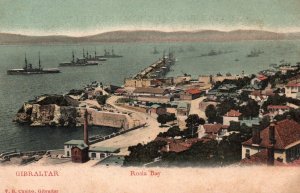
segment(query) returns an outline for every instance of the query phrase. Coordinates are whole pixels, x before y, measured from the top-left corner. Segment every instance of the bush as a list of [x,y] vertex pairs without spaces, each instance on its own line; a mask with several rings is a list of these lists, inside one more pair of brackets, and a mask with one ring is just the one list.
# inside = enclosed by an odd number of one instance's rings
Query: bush
[[98,104],[102,105],[106,104],[106,100],[110,97],[107,95],[99,95],[101,96],[97,96],[96,99],[98,103]]

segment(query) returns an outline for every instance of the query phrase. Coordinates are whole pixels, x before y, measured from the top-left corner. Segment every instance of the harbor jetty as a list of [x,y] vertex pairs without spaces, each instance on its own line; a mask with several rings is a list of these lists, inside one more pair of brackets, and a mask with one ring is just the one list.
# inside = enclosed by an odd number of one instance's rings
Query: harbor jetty
[[172,52],[168,52],[170,53],[167,55],[163,54],[163,57],[159,59],[155,62],[132,77],[128,78],[125,79],[124,83],[125,87],[145,87],[149,86],[153,83],[152,80],[163,78],[167,75],[166,74],[170,71],[171,66],[175,64],[176,60]]
[[163,55],[164,56],[152,64],[148,67],[144,69],[133,77],[133,79],[142,79],[157,78],[161,78],[165,76],[170,70],[170,66],[175,64],[175,59],[173,53],[170,52],[167,57],[164,53]]

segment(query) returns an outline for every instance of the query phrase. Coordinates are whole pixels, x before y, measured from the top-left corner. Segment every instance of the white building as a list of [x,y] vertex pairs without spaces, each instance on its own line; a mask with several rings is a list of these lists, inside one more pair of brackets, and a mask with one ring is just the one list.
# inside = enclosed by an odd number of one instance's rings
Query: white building
[[119,148],[107,147],[95,146],[93,146],[89,148],[89,150],[88,154],[90,159],[99,159],[97,160],[103,159],[109,156],[110,156],[115,153],[117,153],[121,150]]
[[168,90],[161,88],[145,87],[139,87],[141,88],[136,88],[133,92],[133,96],[137,96],[152,97],[161,97],[169,93]]
[[300,124],[290,118],[274,123],[262,130],[258,128],[254,127],[252,138],[242,143],[242,159],[249,158],[253,155],[269,148],[270,146],[270,140],[274,140],[274,159],[279,160],[284,163],[290,162],[300,158]]
[[82,146],[82,145],[87,147],[87,146],[84,142],[83,140],[71,140],[64,143],[64,157],[71,157],[71,151],[72,147],[81,146]]
[[230,125],[230,121],[239,122],[240,118],[240,117],[242,114],[238,111],[232,109],[223,116],[223,125],[227,125],[228,126]]
[[296,98],[297,98],[297,94],[299,97],[300,89],[300,81],[299,84],[296,80],[296,82],[289,82],[285,87],[285,94],[287,97]]

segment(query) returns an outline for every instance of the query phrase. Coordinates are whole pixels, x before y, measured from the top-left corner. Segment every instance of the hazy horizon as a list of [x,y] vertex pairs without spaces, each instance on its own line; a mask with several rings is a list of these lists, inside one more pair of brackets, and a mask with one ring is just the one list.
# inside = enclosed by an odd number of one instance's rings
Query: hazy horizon
[[243,31],[257,31],[275,33],[300,33],[300,28],[298,29],[290,30],[282,30],[278,31],[270,29],[266,29],[244,28],[231,28],[233,29],[225,28],[214,28],[192,29],[184,29],[180,28],[176,29],[165,29],[139,28],[134,27],[132,28],[118,28],[105,31],[95,31],[69,32],[71,31],[65,32],[46,33],[22,31],[17,32],[5,32],[0,30],[1,35],[2,34],[20,35],[29,36],[56,36],[77,37],[81,37],[97,35],[106,33],[115,32],[126,32],[145,31],[166,32],[164,33],[172,32],[185,32],[189,33],[207,31],[231,32],[240,30]]
[[188,0],[184,1],[178,0],[166,0],[162,1],[158,0],[147,1],[133,0],[83,0],[79,1],[69,0],[46,0],[42,1],[38,0],[16,0],[12,1],[8,0],[0,0],[0,32],[34,36],[59,35],[76,36],[74,37],[93,35],[110,31],[129,30],[148,30],[171,31],[189,31],[212,30],[227,31],[248,29],[278,32],[300,32],[300,16],[299,12],[300,8],[300,2],[296,0],[289,0],[285,1],[275,0],[254,0],[250,1],[230,0]]

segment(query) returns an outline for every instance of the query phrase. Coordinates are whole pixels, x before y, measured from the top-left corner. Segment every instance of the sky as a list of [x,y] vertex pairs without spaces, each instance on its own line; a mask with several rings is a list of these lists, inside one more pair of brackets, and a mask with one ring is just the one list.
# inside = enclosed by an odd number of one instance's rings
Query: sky
[[180,31],[203,30],[207,29],[227,31],[239,29],[254,29],[274,31],[278,32],[295,31],[300,31],[300,0],[0,0],[0,32],[24,34],[29,35],[60,35],[81,36],[116,30],[143,30]]

